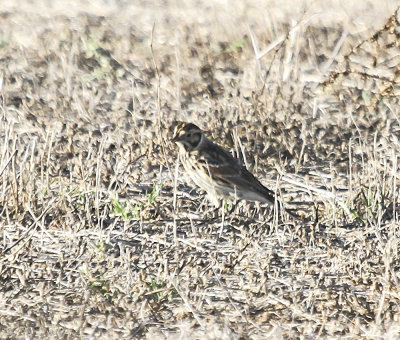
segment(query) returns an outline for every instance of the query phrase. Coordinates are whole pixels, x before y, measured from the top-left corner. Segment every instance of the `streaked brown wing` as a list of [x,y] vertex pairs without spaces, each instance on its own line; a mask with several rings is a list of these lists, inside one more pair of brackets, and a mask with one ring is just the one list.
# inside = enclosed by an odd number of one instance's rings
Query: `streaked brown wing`
[[201,153],[200,162],[204,164],[212,178],[236,188],[239,190],[252,191],[261,195],[271,202],[274,202],[275,198],[274,192],[264,186],[244,167],[240,164],[238,159],[234,158],[231,154],[217,145],[213,144],[208,146],[207,151]]
[[239,162],[239,160],[235,158],[228,152],[222,148],[217,145],[210,143],[203,151],[199,153],[198,161],[209,169],[212,177],[232,177],[239,176],[242,167]]

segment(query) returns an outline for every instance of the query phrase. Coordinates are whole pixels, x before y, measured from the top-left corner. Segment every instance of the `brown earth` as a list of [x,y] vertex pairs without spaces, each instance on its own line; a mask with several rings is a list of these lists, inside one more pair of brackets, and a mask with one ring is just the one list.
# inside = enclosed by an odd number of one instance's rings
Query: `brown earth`
[[[400,12],[395,1],[216,1],[212,2],[178,1],[19,1],[1,5],[0,15],[0,338],[69,338],[229,339],[400,338],[400,259],[399,255],[400,159]],[[176,167],[176,150],[169,140],[173,123],[176,119],[195,122],[226,149],[241,151],[243,160],[265,185],[277,191],[287,207],[302,217],[300,222],[285,214],[276,218],[272,209],[252,203],[239,202],[234,211],[222,217],[193,184],[185,182]]]

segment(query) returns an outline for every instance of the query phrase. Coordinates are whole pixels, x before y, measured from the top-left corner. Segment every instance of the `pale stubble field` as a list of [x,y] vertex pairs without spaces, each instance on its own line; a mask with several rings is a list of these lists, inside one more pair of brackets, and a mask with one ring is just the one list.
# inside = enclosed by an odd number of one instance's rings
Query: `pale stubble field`
[[[2,3],[0,14],[0,338],[34,339],[115,338],[250,339],[379,338],[400,338],[399,175],[400,135],[399,79],[400,69],[400,14],[394,1],[238,1],[190,2],[178,1],[20,1]],[[176,149],[169,141],[174,120],[192,121],[208,131],[208,135],[229,150],[240,151],[243,160],[264,185],[278,192],[287,207],[296,211],[302,218],[300,222],[284,214],[277,219],[270,208],[240,201],[233,213],[226,214],[222,231],[222,212],[214,210],[200,190],[184,180],[180,167],[177,171]]]

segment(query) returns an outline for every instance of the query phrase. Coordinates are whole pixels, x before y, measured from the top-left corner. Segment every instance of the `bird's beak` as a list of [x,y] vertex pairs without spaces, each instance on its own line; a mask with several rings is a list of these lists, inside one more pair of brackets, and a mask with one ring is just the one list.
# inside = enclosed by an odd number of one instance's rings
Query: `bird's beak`
[[175,135],[171,140],[170,138],[170,142],[173,142],[174,143],[180,140],[178,133],[177,135]]

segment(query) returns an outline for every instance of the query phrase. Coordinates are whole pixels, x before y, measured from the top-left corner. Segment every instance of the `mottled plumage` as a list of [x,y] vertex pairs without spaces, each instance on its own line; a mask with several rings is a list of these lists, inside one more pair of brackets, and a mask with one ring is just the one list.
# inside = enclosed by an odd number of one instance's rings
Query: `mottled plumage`
[[175,127],[174,136],[171,141],[178,145],[183,166],[185,170],[194,183],[207,192],[210,198],[217,207],[220,203],[219,198],[236,197],[241,199],[264,202],[262,203],[274,204],[275,196],[273,192],[264,186],[235,158],[227,151],[205,137],[203,131],[199,129],[195,124],[181,122]]

